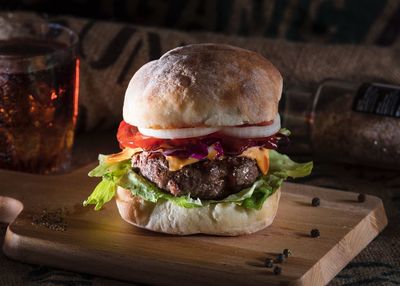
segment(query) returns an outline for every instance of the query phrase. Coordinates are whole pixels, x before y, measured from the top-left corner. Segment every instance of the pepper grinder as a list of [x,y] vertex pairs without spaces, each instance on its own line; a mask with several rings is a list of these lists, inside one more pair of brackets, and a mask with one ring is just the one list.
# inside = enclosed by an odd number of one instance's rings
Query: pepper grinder
[[393,169],[400,169],[400,86],[377,83],[356,83],[332,79],[323,81],[316,89],[311,86],[290,85],[284,90],[280,112],[282,116],[282,125],[292,131],[292,143],[288,150],[289,153],[294,152],[302,154],[312,154],[315,160],[334,161]]

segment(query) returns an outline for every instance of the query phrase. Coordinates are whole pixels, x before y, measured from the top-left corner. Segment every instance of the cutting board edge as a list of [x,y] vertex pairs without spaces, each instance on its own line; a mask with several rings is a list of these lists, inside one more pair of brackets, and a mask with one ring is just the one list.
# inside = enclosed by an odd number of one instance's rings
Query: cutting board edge
[[[69,259],[65,259],[65,256],[59,255],[54,255],[52,251],[48,248],[46,248],[39,250],[29,247],[32,243],[46,246],[47,241],[42,239],[34,238],[13,232],[9,226],[7,229],[2,249],[4,254],[9,258],[16,261],[20,261],[26,263],[43,265],[82,273],[86,273],[112,279],[116,279],[131,282],[134,280],[138,283],[146,283],[147,281],[140,278],[143,273],[135,274],[137,272],[130,272],[131,275],[117,274],[117,266],[114,266],[115,270],[110,273],[102,269],[92,268],[89,266],[82,266],[82,264],[74,263],[70,263],[77,260],[77,259],[85,261],[91,262],[91,255],[87,255],[81,247],[75,247],[73,254],[69,256]],[[62,249],[65,244],[59,242],[55,243],[53,241],[53,247],[50,247],[51,249],[58,248]],[[43,251],[40,250],[47,250],[46,254],[53,259],[48,260],[49,262],[43,262]],[[90,265],[90,263],[82,263],[85,265]],[[100,260],[98,256],[96,262]],[[81,253],[81,255],[77,255],[77,253]]]
[[[323,283],[319,285],[325,285],[332,279],[347,265],[346,261],[350,261],[364,249],[387,225],[387,218],[382,201],[378,197],[374,197],[377,201],[376,207],[370,211],[370,213],[359,222],[356,227],[349,231],[343,239],[345,241],[349,240],[349,236],[359,233],[365,233],[364,227],[374,225],[373,221],[376,221],[376,227],[375,232],[366,232],[372,234],[369,236],[364,236],[363,244],[345,248],[353,249],[352,253],[346,253],[346,259],[342,260],[342,264],[331,264],[338,266],[328,271],[329,275],[325,275],[327,267],[321,265],[321,261],[333,261],[337,262],[336,257],[329,258],[333,253],[338,252],[338,244],[328,252],[312,267],[302,276],[295,280],[288,281],[288,285],[317,285],[316,280]],[[24,243],[24,236],[12,231],[11,223],[7,230],[3,246],[3,250],[7,257],[12,259],[36,264],[38,263],[43,264],[43,262],[33,258],[40,253],[36,252],[30,253],[29,244]],[[104,272],[98,272],[94,271],[90,268],[83,269],[80,267],[71,267],[72,264],[64,263],[60,260],[55,260],[61,263],[48,263],[49,266],[65,268],[73,271],[84,272],[111,278],[115,278],[115,275],[104,275]],[[124,277],[123,279],[131,282],[133,277]],[[138,281],[137,276],[135,275],[136,281]]]
[[[52,263],[45,263],[40,259],[34,259],[44,252],[39,251],[33,251],[29,246],[31,238],[15,233],[8,227],[6,234],[6,238],[3,245],[3,250],[8,258],[26,263],[46,265],[52,267],[64,269],[81,273],[86,273],[112,279],[116,279],[132,283],[132,282],[141,284],[166,286],[175,285],[177,284],[170,281],[176,281],[176,277],[174,272],[176,264],[173,263],[167,270],[168,274],[164,273],[161,275],[165,278],[161,284],[158,278],[142,279],[154,273],[149,266],[147,271],[143,266],[138,271],[130,272],[126,275],[124,270],[120,269],[121,265],[112,265],[111,272],[84,266],[78,266],[82,264],[72,264],[68,261],[75,261],[79,259],[89,260],[84,265],[89,265],[93,257],[85,254],[81,249],[73,253],[84,253],[80,256],[75,255],[70,257],[67,261],[59,258],[66,258],[62,255],[56,256],[52,256]],[[190,285],[199,286],[204,285],[217,286],[222,285],[229,280],[234,285],[236,276],[227,276],[226,272],[220,277],[226,277],[222,280],[218,278],[211,283],[206,276],[202,276],[204,269],[200,269],[200,278],[190,280]],[[258,279],[247,279],[239,285],[248,286],[261,283],[272,282]],[[286,281],[275,281],[267,285],[292,285],[291,283],[297,280],[290,280]],[[46,244],[46,241],[41,239],[35,239],[37,244]],[[219,269],[215,268],[215,275],[221,274]],[[64,246],[61,242],[56,244],[60,247]],[[198,270],[198,267],[193,267],[193,271]],[[209,269],[206,269],[207,275],[209,275]],[[95,261],[99,263],[98,257]],[[107,263],[107,260],[102,259]]]
[[[371,242],[384,230],[388,223],[386,212],[382,201],[379,197],[373,196],[367,196],[370,198],[372,197],[377,200],[376,207],[353,228],[348,232],[342,240],[347,242],[346,246],[340,245],[340,243],[337,244],[331,249],[312,267],[302,276],[291,284],[290,285],[302,286],[313,285],[327,285],[340,271],[344,269],[347,264],[357,256]],[[347,256],[346,259],[338,260],[332,255],[338,252]],[[375,224],[377,227],[374,232],[365,232],[365,227],[373,227]],[[338,251],[338,248],[347,249],[352,249],[352,252]],[[363,243],[362,244],[354,243],[355,240],[359,241],[360,237]],[[315,284],[316,279],[320,278],[321,284]],[[347,244],[354,242],[353,243],[352,247]],[[329,264],[331,265],[320,265],[323,264]],[[327,266],[335,266],[334,268]],[[325,271],[329,269],[332,271]],[[339,260],[340,264],[337,263]]]
[[[6,234],[7,239],[5,241],[3,245],[3,250],[9,258],[27,262],[44,264],[40,259],[34,260],[33,254],[40,255],[39,252],[29,254],[29,251],[22,251],[25,249],[29,250],[25,243],[26,239],[23,234],[19,234],[18,232],[14,232],[9,229]],[[284,183],[289,185],[291,195],[296,194],[300,196],[307,196],[306,194],[310,194],[321,191],[327,191],[327,188],[313,186],[299,185],[291,183]],[[384,208],[380,198],[373,196],[367,196],[367,204],[358,204],[356,207],[362,209],[372,204],[373,208],[365,217],[370,217],[372,212],[373,212],[378,208]],[[286,281],[291,285],[308,285],[303,282],[305,273],[296,280]],[[52,264],[46,264],[57,267],[63,267],[62,260]],[[100,273],[90,270],[84,269],[89,273],[104,276],[104,273]],[[292,189],[296,186],[305,191],[305,195],[300,193],[303,191],[295,191]],[[335,190],[335,196],[338,194],[347,194],[350,192]],[[334,276],[338,272],[344,267],[340,267],[327,281],[329,282]],[[71,270],[82,272],[84,270],[78,268],[72,269],[70,267],[65,267]],[[367,243],[371,241],[375,236],[379,234],[380,229],[377,234],[372,237]],[[384,217],[386,221],[385,226],[387,223],[387,219],[383,209]],[[321,199],[326,195],[321,193]],[[356,193],[353,193],[353,197],[356,198]],[[333,195],[326,194],[328,198]],[[357,204],[356,200],[351,202]],[[31,256],[28,260],[26,256]],[[361,251],[363,247],[357,252],[358,253]],[[106,276],[111,277],[115,278],[115,276]],[[15,222],[11,222],[11,225]],[[39,242],[43,244],[43,241]],[[355,254],[351,258],[357,255]],[[15,199],[19,201],[18,198]],[[304,273],[310,272],[308,271]]]

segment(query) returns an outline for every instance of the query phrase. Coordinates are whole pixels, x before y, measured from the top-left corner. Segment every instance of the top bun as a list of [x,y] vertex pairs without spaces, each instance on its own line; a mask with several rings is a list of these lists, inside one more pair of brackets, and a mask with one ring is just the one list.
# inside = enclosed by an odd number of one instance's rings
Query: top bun
[[279,101],[282,90],[282,77],[278,70],[266,59],[255,52],[227,45],[215,44],[196,44],[176,48],[163,55],[159,60],[151,61],[140,68],[133,76],[126,91],[123,110],[123,118],[127,123],[138,127],[160,129],[215,126],[232,126],[246,124],[253,124],[273,120],[277,114]]

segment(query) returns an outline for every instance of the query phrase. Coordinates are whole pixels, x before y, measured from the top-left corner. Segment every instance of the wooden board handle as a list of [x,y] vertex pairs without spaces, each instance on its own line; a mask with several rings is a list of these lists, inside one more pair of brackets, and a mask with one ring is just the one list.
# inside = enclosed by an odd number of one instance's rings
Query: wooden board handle
[[[89,195],[94,185],[99,182],[94,178],[90,180],[87,176],[88,171],[96,165],[93,163],[69,173],[60,175],[38,175],[6,170],[0,170],[0,222],[7,223],[14,221],[21,211],[24,209],[29,211],[38,207],[48,204],[48,207],[56,206],[62,202],[66,196],[67,192],[71,192],[71,187],[75,186],[76,189],[77,184],[87,186],[87,195]],[[79,197],[77,201],[84,198]]]
[[6,197],[0,196],[0,222],[2,223],[6,223],[8,224],[15,220],[23,208],[23,204],[18,200],[8,197]]

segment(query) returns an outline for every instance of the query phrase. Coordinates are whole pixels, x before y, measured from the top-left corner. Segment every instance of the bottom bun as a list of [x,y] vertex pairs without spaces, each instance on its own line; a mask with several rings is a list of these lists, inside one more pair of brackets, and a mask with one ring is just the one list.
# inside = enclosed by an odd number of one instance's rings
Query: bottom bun
[[187,208],[181,207],[169,201],[162,201],[155,203],[144,200],[137,196],[133,196],[130,191],[120,187],[117,190],[116,202],[121,216],[125,221],[138,227],[158,232],[179,235],[187,235],[200,233],[212,235],[231,236],[235,236],[253,233],[262,229],[270,225],[273,221],[276,214],[281,193],[279,189],[264,202],[263,206],[260,210],[246,209],[234,203],[225,203],[211,204],[203,207],[193,208]]

